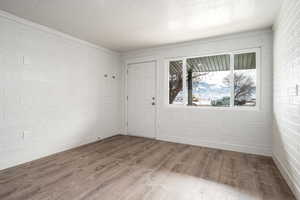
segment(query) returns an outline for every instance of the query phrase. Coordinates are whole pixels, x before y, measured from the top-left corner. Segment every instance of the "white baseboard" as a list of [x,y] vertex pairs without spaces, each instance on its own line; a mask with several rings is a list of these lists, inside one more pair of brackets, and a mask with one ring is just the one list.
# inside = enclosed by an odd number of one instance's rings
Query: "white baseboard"
[[275,163],[282,175],[291,189],[295,196],[297,200],[300,200],[300,187],[294,182],[296,182],[293,177],[289,172],[287,169],[287,168],[280,159],[279,157],[274,154],[272,156]]
[[233,144],[223,143],[207,141],[199,139],[190,139],[174,136],[160,136],[156,139],[160,140],[185,144],[188,144],[197,146],[201,146],[225,150],[235,151],[245,153],[260,155],[268,156],[272,156],[272,152],[271,147],[259,146],[252,146]]

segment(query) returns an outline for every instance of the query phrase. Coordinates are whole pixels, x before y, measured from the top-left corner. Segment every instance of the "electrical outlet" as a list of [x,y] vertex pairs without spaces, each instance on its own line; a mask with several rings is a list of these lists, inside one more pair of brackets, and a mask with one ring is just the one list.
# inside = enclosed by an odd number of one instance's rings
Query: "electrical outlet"
[[23,131],[22,134],[22,139],[24,140],[29,136],[30,132],[31,131]]
[[31,64],[31,60],[30,57],[26,56],[23,56],[23,64],[26,65],[30,65]]

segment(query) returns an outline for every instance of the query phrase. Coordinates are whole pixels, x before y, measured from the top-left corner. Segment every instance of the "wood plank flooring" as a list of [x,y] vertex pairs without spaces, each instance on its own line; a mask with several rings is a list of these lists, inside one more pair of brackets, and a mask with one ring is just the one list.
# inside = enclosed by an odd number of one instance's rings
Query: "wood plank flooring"
[[4,170],[0,171],[0,200],[7,200],[125,200],[296,200],[275,166],[271,158],[234,152],[166,142],[136,137],[124,136],[115,136],[105,140],[87,145]]

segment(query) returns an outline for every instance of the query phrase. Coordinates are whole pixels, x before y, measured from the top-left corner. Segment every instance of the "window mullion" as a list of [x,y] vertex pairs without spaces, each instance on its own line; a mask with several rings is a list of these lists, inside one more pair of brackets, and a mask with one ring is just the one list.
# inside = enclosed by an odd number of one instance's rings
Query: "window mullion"
[[231,74],[230,78],[231,76],[230,81],[230,95],[231,93],[230,100],[230,107],[234,107],[234,54],[231,53],[230,56],[230,74]]
[[182,62],[183,62],[182,70],[183,70],[182,74],[182,78],[183,84],[182,82],[183,88],[183,101],[184,105],[187,105],[187,98],[188,100],[187,93],[187,84],[186,86],[187,82],[186,80],[187,74],[186,59],[187,58],[183,58]]

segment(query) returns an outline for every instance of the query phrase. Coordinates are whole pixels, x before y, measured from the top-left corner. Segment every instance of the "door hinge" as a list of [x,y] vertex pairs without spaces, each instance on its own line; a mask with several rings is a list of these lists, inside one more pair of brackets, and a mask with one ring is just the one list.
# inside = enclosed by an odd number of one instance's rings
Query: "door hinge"
[[128,128],[128,121],[126,124]]
[[128,101],[128,96],[126,98]]

